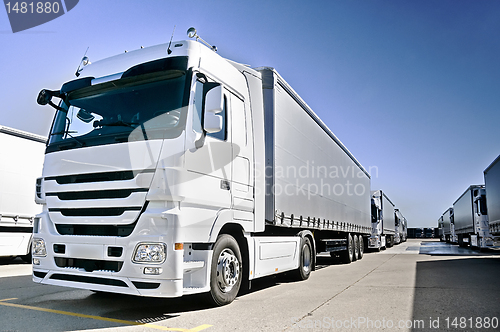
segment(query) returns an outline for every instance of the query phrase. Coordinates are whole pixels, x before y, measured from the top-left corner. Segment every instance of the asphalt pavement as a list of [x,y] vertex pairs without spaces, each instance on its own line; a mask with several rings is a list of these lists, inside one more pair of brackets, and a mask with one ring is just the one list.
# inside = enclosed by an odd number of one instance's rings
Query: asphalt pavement
[[349,264],[343,264],[327,255],[318,256],[318,267],[307,281],[294,282],[280,276],[260,279],[254,282],[251,291],[237,297],[232,304],[218,308],[208,307],[199,296],[190,296],[174,299],[163,299],[96,293],[90,291],[36,284],[31,281],[31,266],[18,259],[12,261],[0,260],[0,331],[205,331],[210,332],[225,331],[499,331],[500,305],[500,253],[492,251],[484,253],[432,240],[411,240],[378,253],[366,253],[363,259]]

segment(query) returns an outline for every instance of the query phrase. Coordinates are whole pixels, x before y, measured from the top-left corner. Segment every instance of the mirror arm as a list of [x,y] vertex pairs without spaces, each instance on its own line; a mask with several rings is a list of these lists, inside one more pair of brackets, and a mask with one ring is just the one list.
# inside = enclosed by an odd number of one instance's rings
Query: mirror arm
[[61,111],[65,113],[67,113],[67,110],[66,110],[59,106],[55,104],[52,101],[48,101],[48,104],[57,110]]

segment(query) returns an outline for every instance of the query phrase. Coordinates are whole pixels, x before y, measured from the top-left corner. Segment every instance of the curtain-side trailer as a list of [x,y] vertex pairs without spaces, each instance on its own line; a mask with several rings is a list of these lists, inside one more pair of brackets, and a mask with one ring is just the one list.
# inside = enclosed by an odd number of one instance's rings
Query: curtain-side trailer
[[24,260],[31,262],[31,242],[34,216],[42,210],[34,201],[36,179],[41,175],[46,138],[38,135],[0,125],[0,257],[10,257],[21,256]]
[[[137,50],[90,64],[80,71],[81,78],[65,83],[58,91],[42,90],[38,99],[39,104],[52,104],[57,110],[46,153],[43,175],[37,197],[44,210],[34,221],[33,280],[40,283],[145,296],[174,297],[196,293],[207,293],[209,299],[218,306],[232,302],[241,287],[248,287],[252,279],[292,270],[297,279],[306,280],[314,268],[316,252],[329,252],[348,262],[362,257],[366,240],[370,233],[370,176],[341,142],[273,68],[252,68],[224,59],[212,50],[195,41],[185,40]],[[55,97],[63,99],[58,107],[51,100]],[[195,29],[190,29],[191,37],[196,35]]]
[[484,170],[484,176],[486,196],[486,203],[488,215],[489,230],[492,237],[492,244],[495,248],[500,246],[500,155]]

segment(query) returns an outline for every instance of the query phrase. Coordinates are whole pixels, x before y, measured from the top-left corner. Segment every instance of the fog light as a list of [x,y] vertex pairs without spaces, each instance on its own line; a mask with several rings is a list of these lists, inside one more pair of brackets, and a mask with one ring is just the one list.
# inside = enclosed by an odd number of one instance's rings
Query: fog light
[[166,245],[162,243],[141,243],[136,246],[133,257],[133,262],[138,263],[163,263],[166,258]]
[[46,249],[45,242],[43,239],[39,238],[34,238],[32,244],[32,256],[34,256],[45,257],[47,254]]
[[32,260],[33,265],[40,265],[40,260],[36,258],[33,258],[33,262]]
[[162,273],[163,269],[159,267],[145,267],[144,270],[144,274],[149,275],[158,275]]

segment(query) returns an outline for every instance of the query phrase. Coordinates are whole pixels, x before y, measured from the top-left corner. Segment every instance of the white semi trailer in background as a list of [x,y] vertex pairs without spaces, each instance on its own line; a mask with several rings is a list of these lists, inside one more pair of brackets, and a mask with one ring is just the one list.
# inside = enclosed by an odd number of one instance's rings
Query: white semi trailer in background
[[382,190],[376,190],[371,192],[371,207],[372,229],[367,248],[379,251],[383,248],[392,247],[396,233],[395,216],[395,206]]
[[[146,296],[173,297],[196,293],[207,293],[210,300],[218,305],[231,303],[241,287],[249,286],[252,279],[292,270],[298,280],[307,279],[314,268],[316,252],[329,252],[347,262],[361,258],[370,232],[370,176],[347,149],[279,74],[272,68],[251,68],[225,59],[199,42],[185,40],[133,51],[90,64],[77,71],[81,78],[65,83],[58,91],[42,90],[37,101],[41,104],[49,104],[57,109],[46,152],[43,172],[36,201],[43,205],[43,212],[34,220],[33,281],[40,283]],[[189,33],[198,39],[194,28]],[[61,98],[58,106],[51,100]]]
[[19,256],[31,263],[31,243],[33,223],[35,215],[41,212],[41,207],[34,202],[36,178],[41,177],[46,138],[42,136],[3,126],[0,126],[0,257],[14,257]]
[[500,247],[500,155],[484,170],[484,175],[486,195],[486,203],[488,215],[489,231],[492,237],[492,246],[496,247]]
[[487,200],[486,193],[484,185],[472,185],[453,203],[454,227],[457,238],[458,245],[462,247],[470,246],[474,248],[485,248],[493,246],[492,237],[489,230],[488,215],[486,204]]

